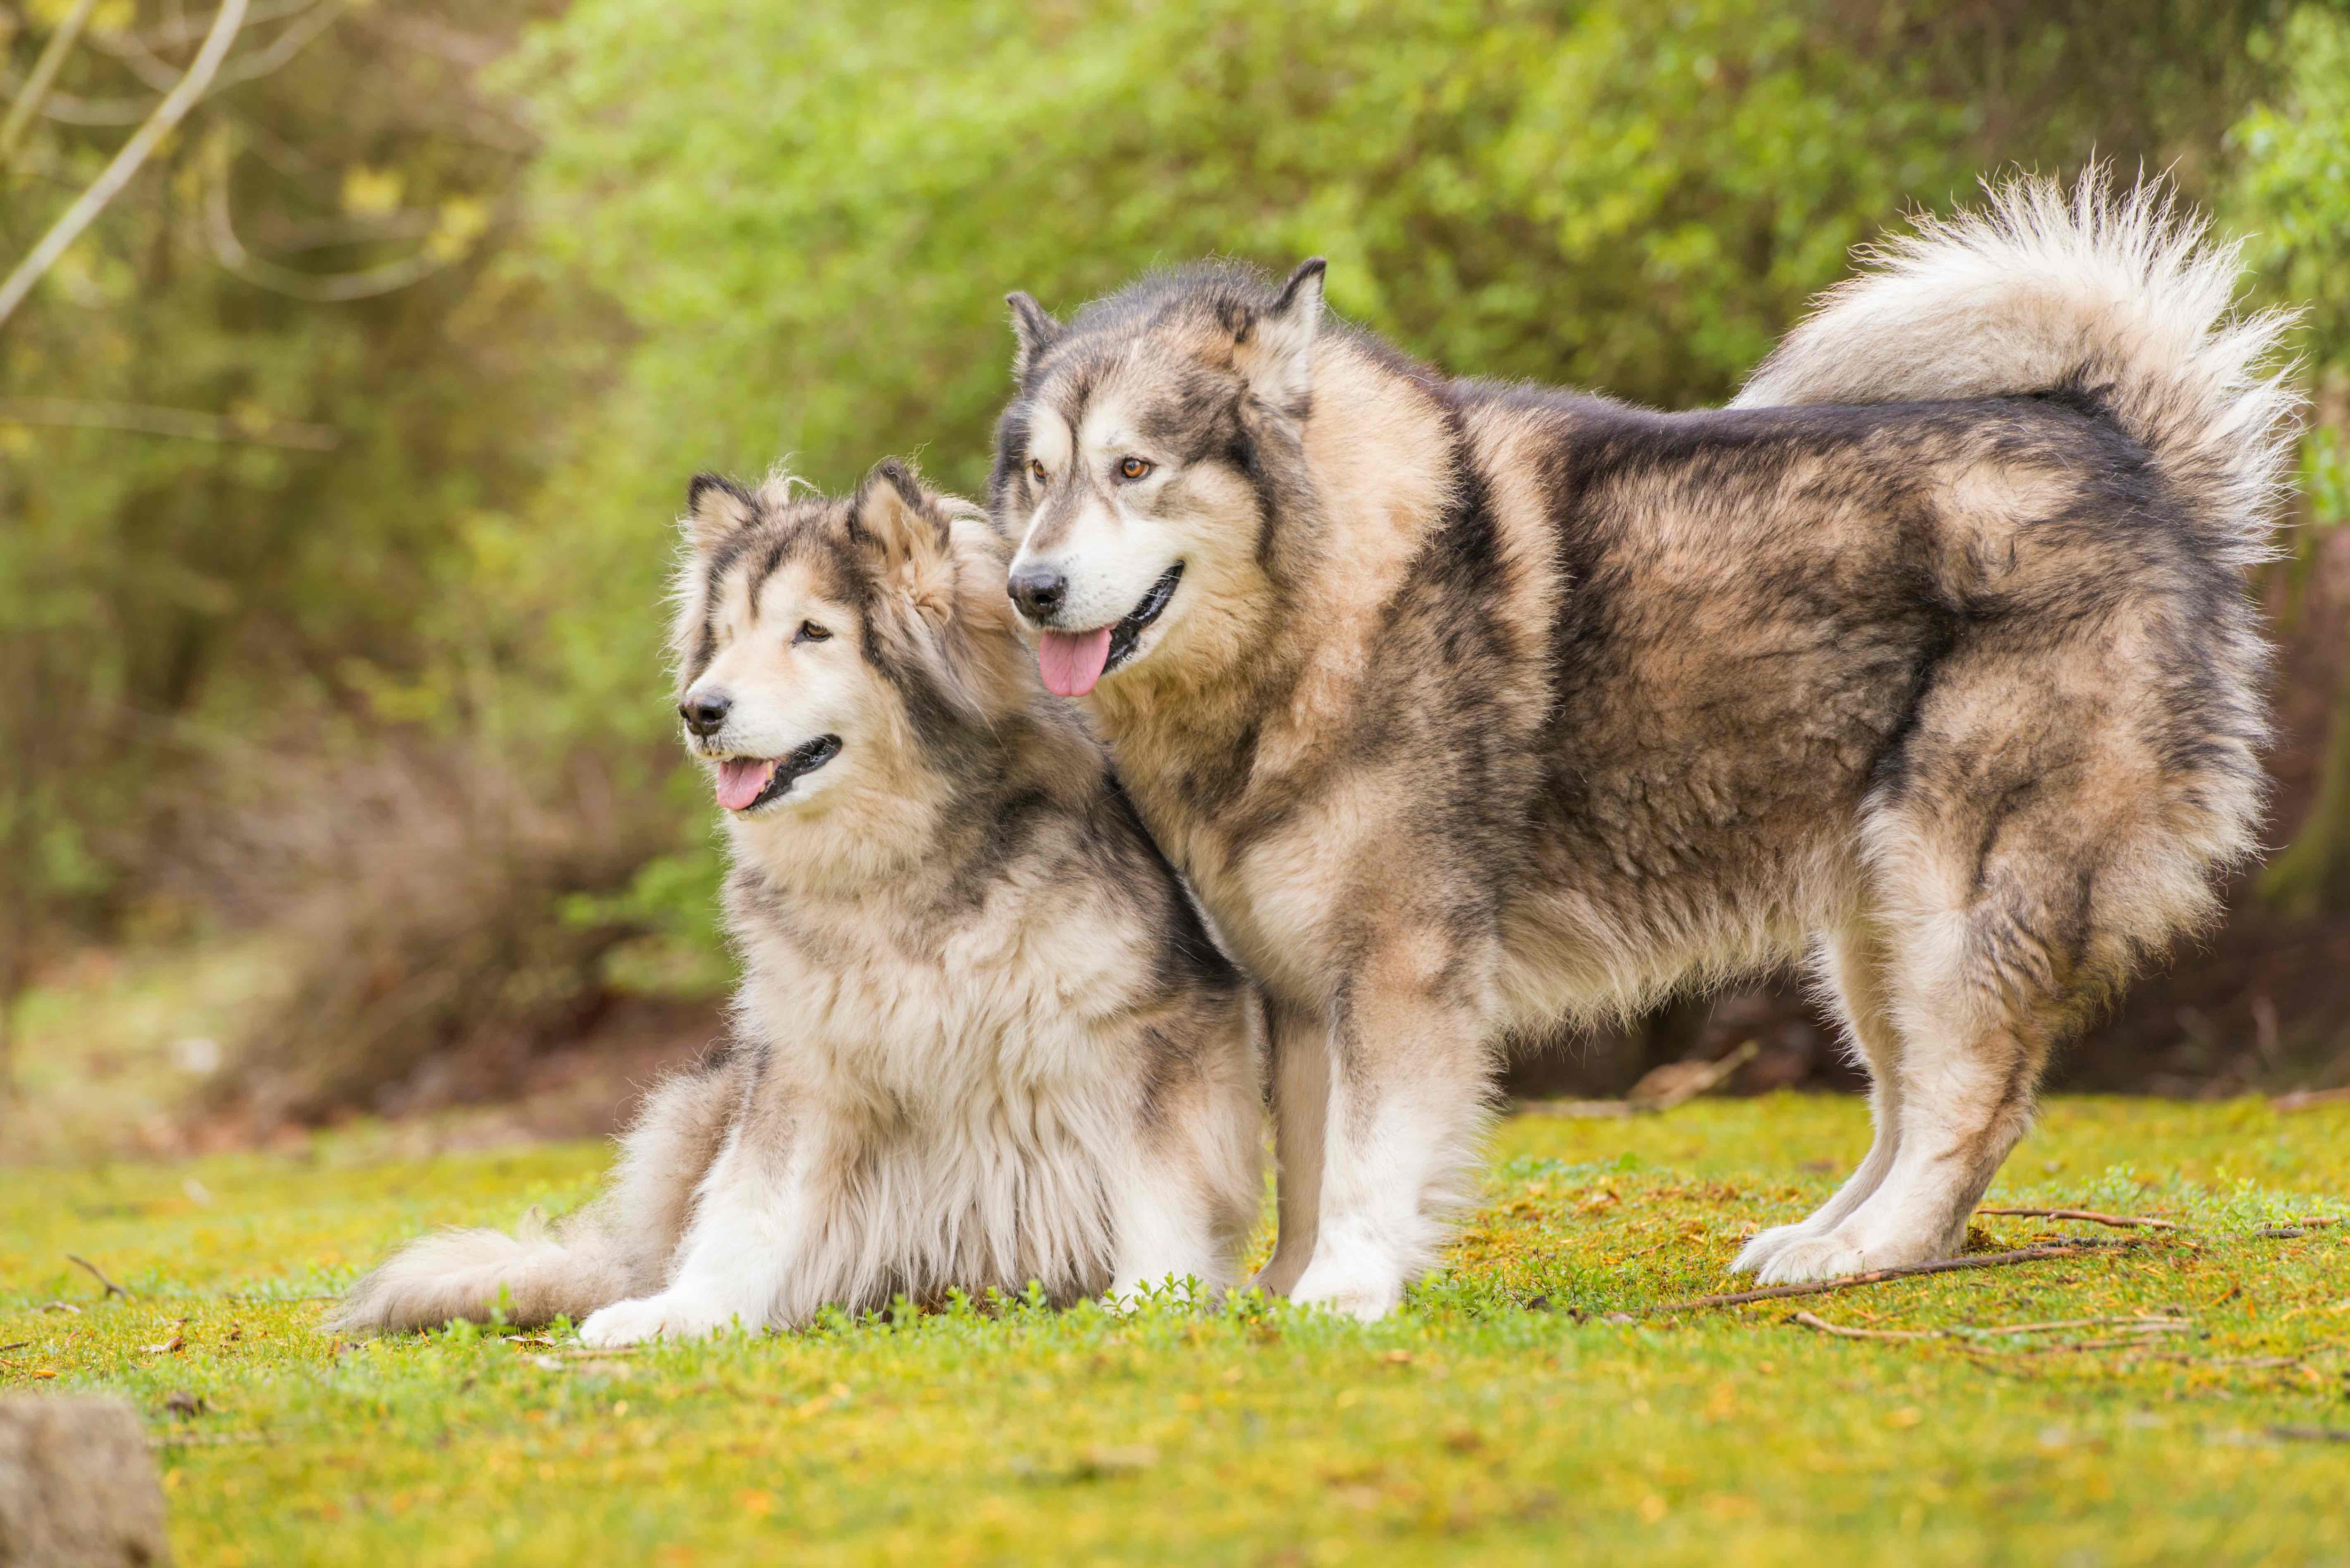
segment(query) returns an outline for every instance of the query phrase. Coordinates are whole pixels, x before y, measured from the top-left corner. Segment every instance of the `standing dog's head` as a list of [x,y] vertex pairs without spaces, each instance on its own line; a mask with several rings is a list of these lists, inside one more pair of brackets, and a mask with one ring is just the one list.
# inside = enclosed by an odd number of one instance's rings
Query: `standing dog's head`
[[777,476],[752,490],[714,475],[698,475],[690,485],[672,641],[680,675],[679,710],[689,751],[712,767],[718,803],[738,820],[769,820],[824,812],[836,802],[907,793],[914,769],[936,769],[964,736],[985,729],[1029,693],[1013,620],[1001,591],[1005,547],[976,506],[931,491],[904,464],[885,461],[847,498],[826,499]]
[[1214,265],[1149,277],[1060,323],[1024,293],[1012,295],[1019,392],[1001,421],[990,500],[1000,529],[1019,545],[1009,576],[1010,598],[1042,637],[1038,664],[1048,689],[1080,697],[1119,670],[1151,663],[1208,667],[1243,656],[1258,625],[1275,546],[1271,534],[1284,488],[1302,482],[1301,437],[1311,400],[1313,356],[1322,316],[1323,262],[1306,262],[1278,286],[1239,265]]

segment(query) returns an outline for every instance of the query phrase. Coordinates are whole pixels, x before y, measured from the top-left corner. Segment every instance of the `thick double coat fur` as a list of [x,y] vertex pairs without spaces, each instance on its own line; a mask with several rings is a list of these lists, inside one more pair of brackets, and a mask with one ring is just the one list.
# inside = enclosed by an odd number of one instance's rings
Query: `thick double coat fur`
[[1366,1316],[1386,1313],[1431,1258],[1476,1147],[1497,1045],[1513,1031],[1626,1012],[1679,990],[1794,958],[1811,963],[1873,1079],[1876,1140],[1855,1177],[1810,1220],[1759,1236],[1739,1262],[1776,1282],[1915,1262],[1958,1249],[1972,1208],[2027,1123],[2043,1062],[2147,957],[2213,910],[2213,875],[2251,851],[2262,795],[2262,646],[2241,573],[2265,549],[2294,400],[2262,367],[2282,322],[2228,317],[2236,265],[2150,188],[2115,197],[2092,175],[2074,194],[2027,182],[1885,251],[1794,332],[1728,410],[1664,414],[1544,388],[1451,379],[1323,316],[1319,262],[1277,285],[1228,265],[1151,275],[1063,323],[1014,295],[1018,391],[1001,421],[991,506],[1019,549],[1009,579],[1055,689],[1087,697],[1145,820],[1268,998],[1273,1031],[1283,1231],[1266,1282]]
[[975,507],[929,493],[902,466],[882,464],[852,498],[826,501],[777,478],[753,491],[705,475],[692,488],[674,636],[690,747],[712,768],[732,844],[727,923],[744,972],[728,1047],[651,1094],[604,1195],[550,1232],[453,1231],[417,1241],[356,1287],[337,1319],[342,1328],[404,1330],[504,1310],[524,1324],[568,1314],[593,1345],[802,1323],[827,1304],[856,1311],[1037,1283],[1055,1302],[1180,1281],[1228,1284],[1259,1203],[1260,1068],[1253,1002],[1139,824],[1080,716],[1039,691],[1001,590],[1007,547]]

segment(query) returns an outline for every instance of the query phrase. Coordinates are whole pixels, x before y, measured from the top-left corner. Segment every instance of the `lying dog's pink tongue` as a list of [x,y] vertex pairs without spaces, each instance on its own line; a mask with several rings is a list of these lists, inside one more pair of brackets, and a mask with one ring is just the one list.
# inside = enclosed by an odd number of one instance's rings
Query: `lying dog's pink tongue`
[[1106,627],[1078,635],[1046,630],[1043,635],[1038,655],[1040,674],[1047,689],[1057,695],[1082,698],[1097,685],[1107,665],[1112,628]]
[[728,810],[741,810],[751,805],[764,788],[775,773],[776,763],[771,759],[730,758],[721,762],[716,774],[715,792],[718,804]]

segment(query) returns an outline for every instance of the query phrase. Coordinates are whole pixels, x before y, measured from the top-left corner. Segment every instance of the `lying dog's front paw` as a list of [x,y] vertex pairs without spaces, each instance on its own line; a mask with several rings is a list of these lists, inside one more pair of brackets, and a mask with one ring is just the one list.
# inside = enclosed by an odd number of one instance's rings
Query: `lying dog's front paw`
[[706,1336],[736,1322],[736,1316],[666,1293],[618,1303],[591,1314],[579,1328],[580,1339],[588,1345],[604,1347],[631,1345],[655,1338],[693,1338]]
[[1403,1281],[1391,1270],[1374,1268],[1349,1268],[1335,1262],[1327,1263],[1317,1258],[1307,1269],[1291,1293],[1291,1301],[1302,1305],[1320,1306],[1368,1323],[1385,1317],[1401,1303]]

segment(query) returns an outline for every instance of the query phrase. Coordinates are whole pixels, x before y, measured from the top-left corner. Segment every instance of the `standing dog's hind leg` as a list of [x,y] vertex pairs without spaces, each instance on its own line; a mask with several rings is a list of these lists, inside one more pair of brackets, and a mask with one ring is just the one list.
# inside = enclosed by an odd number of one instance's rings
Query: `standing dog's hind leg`
[[1735,1272],[1765,1270],[1783,1249],[1831,1231],[1877,1191],[1894,1165],[1902,1137],[1901,1042],[1887,1008],[1882,941],[1862,917],[1856,917],[1821,938],[1817,956],[1820,981],[1835,1002],[1849,1053],[1869,1075],[1872,1142],[1862,1162],[1825,1205],[1800,1221],[1762,1231],[1746,1244],[1731,1266]]

